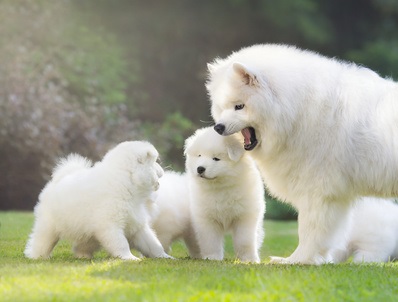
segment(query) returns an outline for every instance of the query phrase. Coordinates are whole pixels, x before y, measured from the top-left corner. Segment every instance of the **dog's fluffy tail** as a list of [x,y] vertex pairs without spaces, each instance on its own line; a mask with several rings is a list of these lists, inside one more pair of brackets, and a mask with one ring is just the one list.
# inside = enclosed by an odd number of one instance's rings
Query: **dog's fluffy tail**
[[85,169],[92,167],[92,162],[88,159],[78,154],[71,154],[65,158],[61,158],[54,169],[52,175],[52,180],[53,182],[57,182],[67,175],[71,174],[77,171]]

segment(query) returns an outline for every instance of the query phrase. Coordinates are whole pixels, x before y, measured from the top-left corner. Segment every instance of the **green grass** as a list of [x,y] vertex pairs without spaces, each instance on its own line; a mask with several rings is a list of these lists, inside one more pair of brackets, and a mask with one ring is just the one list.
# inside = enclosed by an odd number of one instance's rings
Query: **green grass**
[[70,251],[70,244],[62,242],[55,248],[52,259],[35,261],[24,258],[23,250],[33,222],[33,213],[0,212],[0,301],[232,301],[391,301],[398,298],[398,263],[363,265],[349,264],[316,266],[280,265],[269,265],[268,260],[270,255],[287,256],[292,252],[297,243],[296,229],[298,225],[294,222],[265,222],[266,236],[261,255],[264,262],[258,265],[241,264],[234,260],[231,239],[227,237],[226,246],[226,260],[221,262],[188,259],[186,251],[181,243],[176,243],[171,254],[179,260],[145,259],[140,262],[126,262],[109,258],[105,252],[97,253],[93,260],[75,260]]

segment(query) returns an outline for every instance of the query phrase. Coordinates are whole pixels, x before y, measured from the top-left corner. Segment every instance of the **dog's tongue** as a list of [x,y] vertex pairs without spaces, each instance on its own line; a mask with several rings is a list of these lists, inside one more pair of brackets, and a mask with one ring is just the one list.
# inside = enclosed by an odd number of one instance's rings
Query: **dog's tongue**
[[244,138],[244,144],[246,145],[250,145],[251,143],[251,139],[250,141],[251,135],[249,128],[244,128],[241,132]]

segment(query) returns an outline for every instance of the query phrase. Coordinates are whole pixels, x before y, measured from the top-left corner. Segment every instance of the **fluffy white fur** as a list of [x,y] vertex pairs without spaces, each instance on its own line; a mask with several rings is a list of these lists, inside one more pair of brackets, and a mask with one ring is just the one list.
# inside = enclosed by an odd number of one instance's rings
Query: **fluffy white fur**
[[163,174],[162,168],[156,162],[159,152],[148,142],[135,141],[121,143],[107,153],[102,161],[98,162],[93,166],[91,162],[85,158],[75,154],[61,160],[54,170],[51,181],[46,185],[39,196],[39,201],[35,208],[35,221],[32,233],[25,249],[25,255],[30,258],[48,258],[59,239],[63,238],[73,242],[73,252],[78,257],[91,258],[94,252],[102,246],[111,256],[129,260],[139,260],[130,252],[130,247],[135,247],[144,255],[150,257],[168,257],[149,225],[146,202],[153,191],[157,190],[159,185],[158,180]]
[[351,224],[347,237],[348,242],[345,250],[336,252],[335,258],[336,262],[341,262],[346,260],[352,255],[354,262],[386,262],[398,259],[398,204],[392,200],[372,198],[364,198],[353,205],[352,211]]
[[[245,145],[256,162],[271,193],[280,199],[290,203],[299,211],[299,245],[289,258],[274,258],[272,262],[289,263],[320,264],[331,261],[330,251],[338,246],[348,220],[350,204],[360,196],[394,197],[398,192],[398,85],[391,80],[382,78],[369,69],[284,45],[255,45],[236,52],[225,59],[219,59],[209,66],[209,79],[207,85],[212,104],[212,114],[216,122],[215,128],[221,135],[229,135],[244,130]],[[257,147],[253,135],[249,135],[248,126],[255,130]]]
[[265,210],[264,189],[260,174],[253,161],[245,154],[240,142],[233,136],[225,137],[219,136],[211,127],[197,130],[194,135],[187,139],[185,148],[186,160],[186,167],[189,183],[192,221],[199,245],[202,259],[222,260],[224,251],[223,244],[224,235],[228,232],[232,233],[236,257],[245,262],[260,262],[259,252],[264,237],[263,218]]
[[154,208],[152,218],[152,226],[165,250],[169,251],[172,243],[177,240],[182,239],[187,247],[192,258],[200,258],[200,251],[192,225],[190,210],[189,192],[188,185],[188,178],[186,174],[182,174],[170,171],[166,171],[164,175],[160,180],[160,189],[155,193]]

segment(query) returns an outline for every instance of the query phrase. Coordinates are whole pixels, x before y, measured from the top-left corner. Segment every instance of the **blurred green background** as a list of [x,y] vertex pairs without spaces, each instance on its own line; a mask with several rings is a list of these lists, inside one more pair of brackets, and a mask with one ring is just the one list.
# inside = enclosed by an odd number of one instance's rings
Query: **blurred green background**
[[[76,152],[94,159],[100,159],[107,149],[124,140],[143,139],[151,141],[161,154],[163,166],[182,171],[184,159],[182,153],[183,142],[196,128],[210,125],[212,121],[209,111],[209,103],[204,84],[206,80],[206,63],[217,57],[223,57],[242,47],[257,43],[288,43],[367,66],[385,76],[398,79],[398,0],[226,0],[220,1],[170,0],[166,1],[108,0],[0,0],[0,210],[17,209],[32,210],[38,195],[47,180],[57,157]],[[268,218],[295,218],[294,210],[270,198],[267,206]]]

